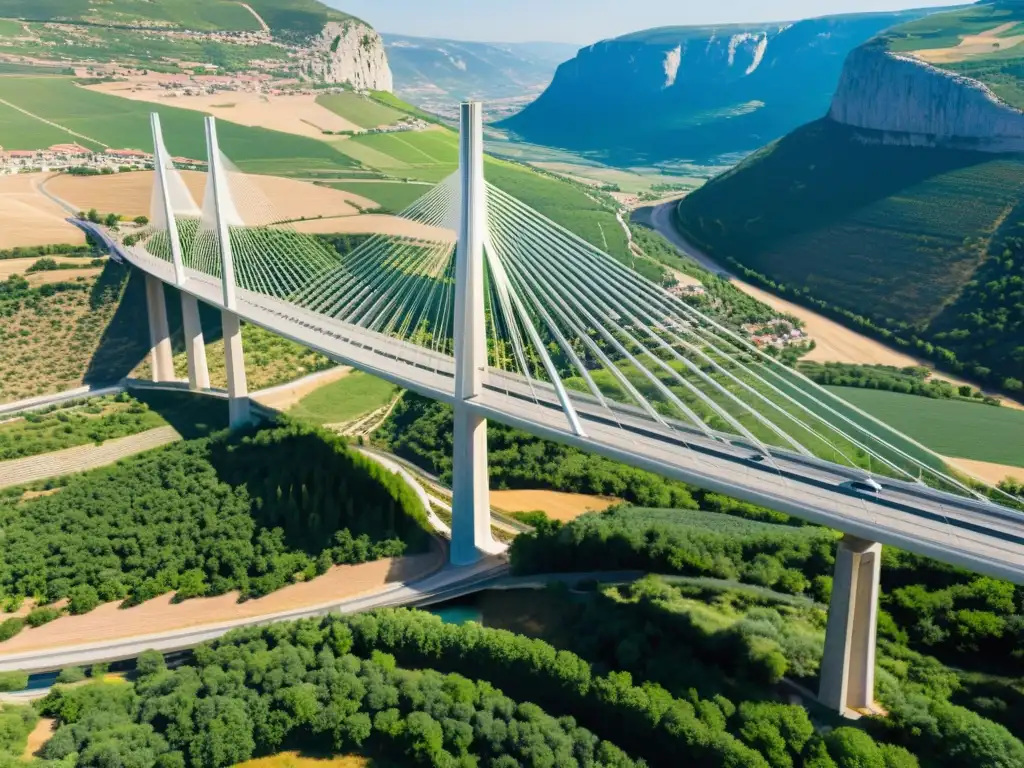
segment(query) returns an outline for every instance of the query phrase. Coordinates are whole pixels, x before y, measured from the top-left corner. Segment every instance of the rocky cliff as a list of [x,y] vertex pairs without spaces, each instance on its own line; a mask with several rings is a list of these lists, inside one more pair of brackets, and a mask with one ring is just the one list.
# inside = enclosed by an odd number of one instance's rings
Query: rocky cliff
[[319,35],[312,38],[304,53],[303,72],[309,77],[320,82],[335,83],[346,83],[359,90],[374,90],[391,92],[393,88],[393,78],[386,54],[383,40],[375,30],[361,22],[350,20],[326,24]]
[[1024,151],[1024,113],[1000,101],[988,87],[978,81],[930,65],[911,56],[892,53],[879,42],[857,48],[848,57],[829,114],[834,121],[867,131],[860,137],[865,141],[883,144],[964,148],[993,152]]
[[923,15],[923,11],[823,17],[786,24],[664,28],[645,31],[602,42],[580,50],[575,58],[561,65],[549,89],[529,107],[503,124],[527,140],[579,150],[603,151],[611,162],[656,162],[680,158],[703,160],[733,153],[750,152],[828,111],[847,53],[889,27]]

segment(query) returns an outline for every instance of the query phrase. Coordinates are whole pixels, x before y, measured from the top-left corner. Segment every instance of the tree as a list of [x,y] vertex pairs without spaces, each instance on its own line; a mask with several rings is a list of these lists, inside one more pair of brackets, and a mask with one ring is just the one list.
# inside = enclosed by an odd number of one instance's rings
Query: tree
[[148,225],[150,220],[147,216],[141,215],[134,218],[134,223],[140,226]]
[[115,213],[108,213],[103,222],[108,228],[116,228],[120,220],[119,216]]

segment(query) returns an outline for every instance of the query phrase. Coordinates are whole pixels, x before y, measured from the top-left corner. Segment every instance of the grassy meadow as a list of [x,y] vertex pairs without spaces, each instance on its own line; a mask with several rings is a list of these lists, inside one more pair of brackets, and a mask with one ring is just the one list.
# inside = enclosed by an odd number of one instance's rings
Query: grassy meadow
[[331,181],[333,182],[323,182],[326,186],[360,195],[376,202],[383,209],[389,212],[398,213],[404,210],[414,202],[430,191],[431,187],[423,184],[392,182],[371,182]]
[[288,411],[290,416],[311,421],[319,425],[342,424],[368,414],[387,405],[395,395],[396,388],[393,384],[358,371],[354,371],[339,380],[326,385],[316,390],[305,397]]
[[828,389],[862,410],[879,419],[936,452],[947,456],[1024,467],[1024,412],[1003,407],[995,407],[961,401],[942,400],[877,390],[841,387],[828,387]]
[[391,107],[352,92],[344,92],[335,94],[327,94],[316,97],[317,103],[345,119],[364,129],[371,129],[395,123],[406,114]]

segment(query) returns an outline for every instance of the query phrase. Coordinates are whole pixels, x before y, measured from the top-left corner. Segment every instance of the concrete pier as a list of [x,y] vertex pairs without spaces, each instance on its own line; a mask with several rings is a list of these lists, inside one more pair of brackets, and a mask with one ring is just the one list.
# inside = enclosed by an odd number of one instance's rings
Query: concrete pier
[[847,535],[840,543],[837,552],[833,586],[827,624],[825,648],[821,666],[819,700],[831,709],[841,713],[870,711],[874,705],[875,660],[882,545]]
[[182,292],[181,297],[184,337],[188,363],[188,373],[190,390],[198,391],[210,389],[210,383],[204,336],[200,319],[198,300],[192,295]]
[[222,311],[222,320],[229,402],[229,423],[232,430],[250,422],[250,403],[248,395],[240,321],[238,316],[230,312]]
[[150,359],[153,382],[166,382],[175,380],[172,350],[163,284],[159,279],[147,273],[145,279],[149,332],[151,344]]

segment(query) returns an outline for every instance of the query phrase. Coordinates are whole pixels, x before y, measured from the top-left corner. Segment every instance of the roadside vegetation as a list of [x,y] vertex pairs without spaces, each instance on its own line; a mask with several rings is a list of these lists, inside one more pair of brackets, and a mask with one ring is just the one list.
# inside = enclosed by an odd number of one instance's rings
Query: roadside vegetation
[[[63,600],[71,613],[86,613],[102,602],[121,600],[132,606],[173,590],[178,600],[238,590],[243,599],[265,595],[297,580],[316,578],[335,564],[350,564],[426,551],[429,544],[427,515],[415,493],[399,478],[348,448],[342,439],[286,419],[277,425],[179,443],[122,461],[115,466],[68,478],[58,493],[22,502],[17,489],[0,497],[0,527],[5,543],[0,554],[0,598],[10,611],[28,597],[38,606],[57,607],[56,614],[39,615],[39,619],[56,618]],[[0,637],[20,628],[20,619],[0,625]]]
[[141,393],[137,398],[124,393],[69,402],[36,411],[31,411],[0,425],[0,462],[48,453],[91,443],[99,444],[109,440],[130,436],[171,424],[187,435],[195,436],[211,429],[222,429],[226,427],[223,402],[162,392]]

